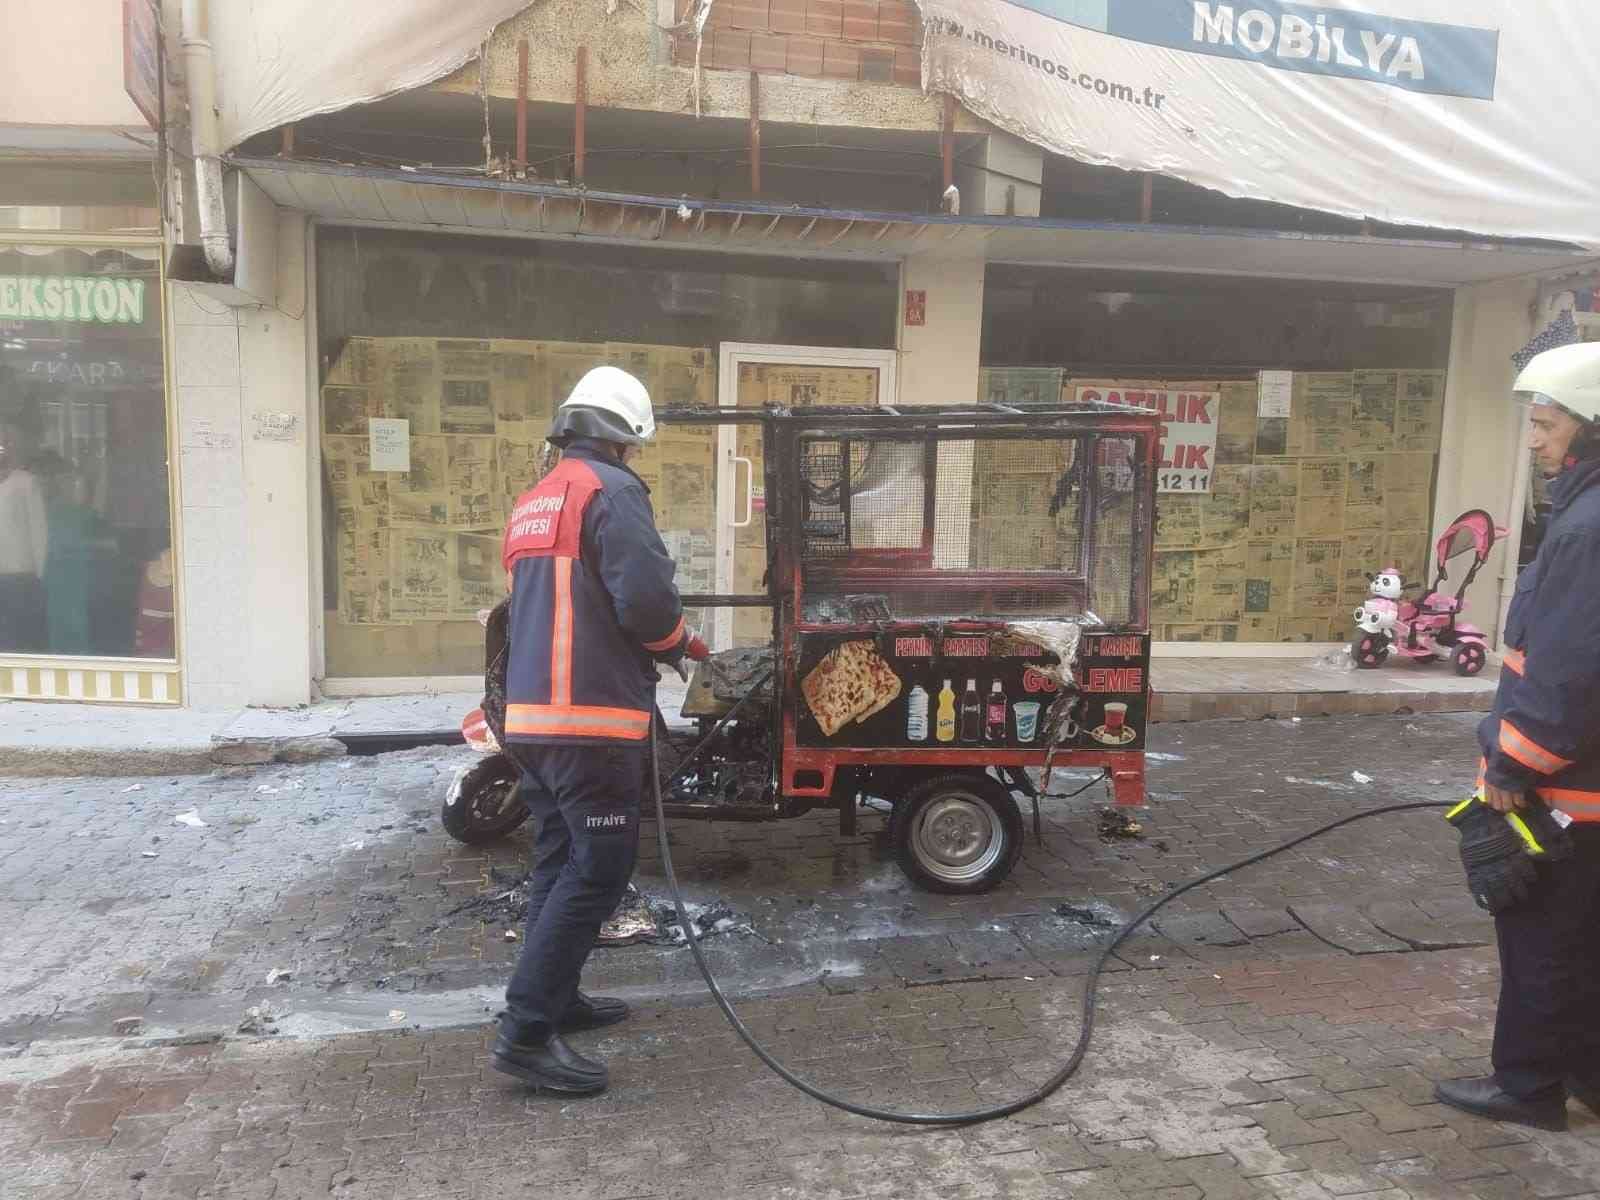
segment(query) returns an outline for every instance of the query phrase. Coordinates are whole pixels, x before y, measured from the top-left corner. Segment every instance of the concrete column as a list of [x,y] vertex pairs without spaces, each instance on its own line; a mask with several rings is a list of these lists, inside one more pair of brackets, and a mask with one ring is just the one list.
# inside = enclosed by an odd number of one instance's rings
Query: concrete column
[[314,540],[310,524],[310,455],[315,433],[307,370],[305,279],[307,232],[303,214],[280,215],[277,308],[231,308],[201,291],[176,282],[169,289],[178,416],[180,613],[186,697],[191,707],[285,706],[307,703],[311,696],[312,611],[310,584]]
[[[899,402],[907,404],[970,404],[977,399],[985,262],[977,257],[956,258],[929,254],[909,256],[903,263],[900,332]],[[926,298],[924,326],[910,326],[905,323],[905,291],[922,291]]]
[[[899,402],[905,404],[972,404],[977,398],[983,303],[984,260],[972,257],[951,258],[929,254],[909,257],[903,264],[900,328]],[[972,443],[946,442],[939,447],[939,505],[942,513],[965,511],[971,504]],[[935,547],[935,563],[942,567],[964,567],[970,559],[970,522],[956,521],[942,531]],[[925,294],[925,325],[906,324],[906,293],[918,291]]]
[[316,406],[308,380],[307,270],[308,224],[303,213],[280,212],[278,235],[277,307],[246,309],[241,323],[242,397],[245,427],[244,460],[245,514],[251,549],[247,580],[252,616],[249,627],[247,681],[252,704],[278,706],[310,702],[313,624],[311,595],[312,555],[318,552],[311,525],[311,458],[316,442]]
[[[1512,486],[1517,464],[1520,428],[1510,395],[1516,372],[1510,357],[1533,336],[1532,309],[1537,293],[1537,280],[1523,278],[1490,282],[1456,290],[1433,527],[1436,535],[1449,520],[1468,508],[1483,508],[1504,525],[1513,518]],[[1501,597],[1515,581],[1515,535],[1498,548],[1467,595],[1466,619],[1497,634],[1501,624]]]
[[176,400],[179,509],[174,551],[182,575],[179,589],[180,651],[187,704],[200,708],[231,708],[247,703],[246,666],[249,655],[243,634],[248,618],[247,570],[250,552],[246,538],[238,311],[179,282],[168,288],[172,334],[172,364]]

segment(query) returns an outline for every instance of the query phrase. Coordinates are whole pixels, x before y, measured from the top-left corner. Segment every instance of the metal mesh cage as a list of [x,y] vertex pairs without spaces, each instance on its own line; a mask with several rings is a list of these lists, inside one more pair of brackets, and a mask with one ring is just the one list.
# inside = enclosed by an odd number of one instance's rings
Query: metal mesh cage
[[1101,438],[1095,444],[1094,455],[1098,502],[1092,519],[1091,542],[1094,552],[1089,574],[1092,589],[1090,607],[1095,616],[1110,624],[1126,623],[1138,617],[1132,606],[1136,580],[1135,565],[1139,560],[1138,547],[1143,492],[1138,488],[1134,442],[1125,438]]
[[1133,440],[1045,430],[1028,437],[899,436],[875,431],[800,440],[800,543],[805,619],[824,622],[861,620],[863,607],[896,618],[961,617],[1073,617],[1091,613],[1109,624],[1138,619],[1133,598],[1142,513]]

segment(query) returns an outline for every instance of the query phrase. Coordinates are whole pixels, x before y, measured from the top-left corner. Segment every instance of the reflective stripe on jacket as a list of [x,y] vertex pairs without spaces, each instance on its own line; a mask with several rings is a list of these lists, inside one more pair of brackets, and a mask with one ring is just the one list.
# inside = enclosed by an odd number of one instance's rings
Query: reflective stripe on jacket
[[1513,792],[1534,792],[1577,820],[1600,821],[1600,647],[1600,461],[1585,461],[1567,469],[1550,483],[1551,518],[1535,560],[1521,571],[1505,625],[1506,654],[1492,712],[1478,727],[1484,762],[1480,780]]
[[648,736],[654,708],[655,662],[681,650],[686,633],[672,562],[655,527],[645,484],[597,443],[581,439],[570,444],[555,469],[517,501],[503,539],[503,564],[513,580],[507,684],[506,732],[508,741],[540,743],[638,742]]

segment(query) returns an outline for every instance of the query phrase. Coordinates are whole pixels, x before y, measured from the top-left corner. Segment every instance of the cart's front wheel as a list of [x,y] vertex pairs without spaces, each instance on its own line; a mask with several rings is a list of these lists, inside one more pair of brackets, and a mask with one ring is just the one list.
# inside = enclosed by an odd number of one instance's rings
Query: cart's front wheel
[[900,866],[913,881],[929,890],[946,893],[979,893],[993,888],[1011,872],[1022,852],[1024,829],[1021,811],[1008,791],[989,777],[974,772],[937,776],[913,786],[896,804],[892,824],[892,836]]
[[446,832],[454,839],[468,845],[480,845],[493,842],[505,836],[526,821],[530,813],[519,792],[520,771],[504,754],[492,754],[458,774],[441,809],[441,822]]

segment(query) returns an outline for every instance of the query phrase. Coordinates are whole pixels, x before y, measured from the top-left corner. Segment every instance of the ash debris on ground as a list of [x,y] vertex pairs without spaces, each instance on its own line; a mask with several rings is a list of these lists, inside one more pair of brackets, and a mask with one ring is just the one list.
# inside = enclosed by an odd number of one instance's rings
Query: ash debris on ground
[[1091,908],[1062,903],[1052,910],[1055,915],[1088,927],[1098,929],[1112,929],[1118,927],[1118,922],[1110,916]]
[[1124,809],[1108,806],[1100,809],[1098,816],[1098,830],[1100,838],[1104,841],[1123,839],[1142,839],[1144,835],[1143,826],[1132,814]]
[[[657,901],[630,883],[621,903],[605,923],[597,940],[598,947],[617,947],[638,944],[680,947],[688,943],[672,903]],[[478,919],[482,924],[519,928],[526,922],[528,906],[527,877],[491,868],[491,881],[502,886],[499,891],[472,898],[446,912],[443,924],[464,915]],[[719,900],[703,904],[685,903],[697,940],[720,934],[739,933],[757,937],[762,936],[726,902]]]
[[235,1029],[237,1033],[249,1036],[269,1036],[279,1033],[278,1024],[284,1014],[276,1011],[265,1003],[249,1007],[244,1017]]

